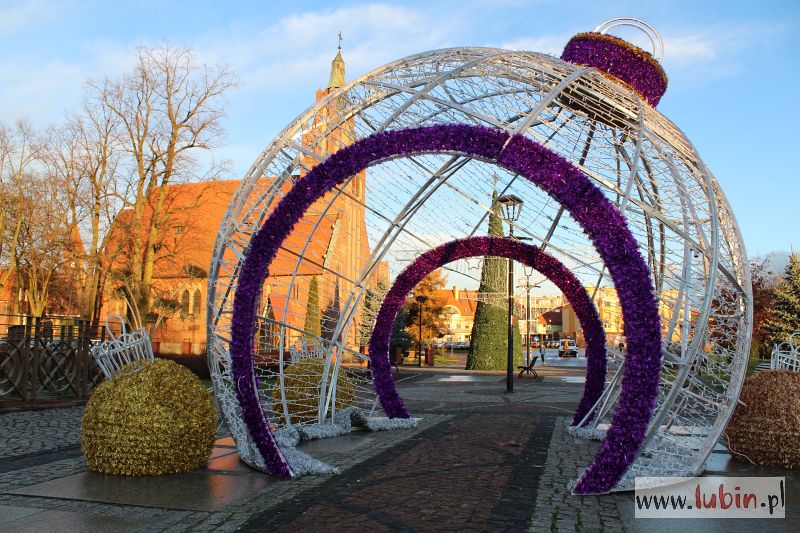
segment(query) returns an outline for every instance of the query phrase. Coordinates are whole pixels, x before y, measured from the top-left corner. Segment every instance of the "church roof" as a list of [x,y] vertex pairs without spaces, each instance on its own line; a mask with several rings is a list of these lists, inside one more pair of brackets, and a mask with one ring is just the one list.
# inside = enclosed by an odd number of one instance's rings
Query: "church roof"
[[[162,243],[156,258],[155,278],[185,278],[190,265],[208,273],[219,228],[226,211],[239,185],[240,180],[225,180],[221,181],[169,185],[165,207],[170,213],[169,219],[162,226],[163,236]],[[322,273],[324,261],[338,215],[334,214],[320,215],[306,214],[284,242],[270,268],[270,276],[282,276],[291,275],[309,234],[317,227],[314,237],[305,252],[304,259],[298,269],[298,275],[317,275]],[[125,209],[117,216],[106,249],[107,256],[118,269],[125,268],[130,250],[130,242],[127,236],[132,232],[133,210]],[[153,212],[150,201],[145,207],[144,220],[141,237],[145,239]],[[272,178],[262,178],[258,185],[266,189],[272,182]]]
[[345,64],[341,54],[341,48],[339,48],[336,55],[331,64],[331,70],[327,87],[327,89],[333,89],[341,87],[345,84]]
[[[285,294],[273,290],[268,297],[268,302],[271,308],[274,320],[278,322],[292,323],[297,321],[296,318],[305,315],[305,309],[294,298],[290,298]],[[288,309],[287,306],[287,299],[288,301]],[[284,312],[286,309],[286,315]]]

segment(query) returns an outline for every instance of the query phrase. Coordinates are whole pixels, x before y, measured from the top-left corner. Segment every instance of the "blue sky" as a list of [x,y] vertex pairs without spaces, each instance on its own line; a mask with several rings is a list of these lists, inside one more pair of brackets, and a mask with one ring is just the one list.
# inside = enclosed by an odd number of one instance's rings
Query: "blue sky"
[[325,83],[337,42],[336,32],[343,31],[348,79],[403,56],[435,48],[466,45],[493,46],[558,53],[570,36],[616,16],[634,16],[647,20],[661,32],[665,42],[664,65],[671,83],[658,109],[684,130],[718,179],[733,206],[751,256],[800,246],[800,173],[795,162],[800,114],[794,101],[799,82],[800,1],[594,1],[578,2],[536,1],[318,2],[123,1],[109,2],[31,0],[18,2],[0,0],[0,122],[26,118],[40,126],[60,122],[65,111],[79,109],[86,79],[118,76],[130,66],[134,47],[165,42],[193,47],[204,62],[229,64],[239,75],[239,87],[229,94],[226,144],[214,156],[232,161],[235,176],[242,176],[267,142],[313,101],[315,89]]

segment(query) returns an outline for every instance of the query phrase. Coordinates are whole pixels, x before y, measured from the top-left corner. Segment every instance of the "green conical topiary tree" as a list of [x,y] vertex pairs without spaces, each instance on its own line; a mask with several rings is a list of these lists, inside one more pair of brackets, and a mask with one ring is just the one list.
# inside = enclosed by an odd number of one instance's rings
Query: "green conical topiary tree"
[[362,306],[359,324],[359,342],[361,346],[365,346],[369,344],[372,333],[372,329],[383,298],[388,290],[386,283],[382,280],[378,280],[374,289],[367,290],[362,301]]
[[771,318],[764,325],[772,343],[784,342],[795,332],[800,331],[800,256],[796,253],[792,253],[783,278],[773,289],[772,307],[770,311]]
[[315,276],[312,277],[309,285],[304,328],[304,340],[310,344],[319,344],[321,335],[321,317],[318,278]]
[[[466,367],[469,370],[506,370],[508,345],[507,342],[507,292],[508,264],[506,259],[486,256],[484,261],[478,293],[479,297],[476,309]],[[501,206],[496,202],[497,194],[493,192],[492,207],[489,217],[488,236],[504,236],[503,225],[500,213]],[[522,363],[522,341],[519,329],[519,322],[515,320],[514,335],[514,350],[515,366]]]

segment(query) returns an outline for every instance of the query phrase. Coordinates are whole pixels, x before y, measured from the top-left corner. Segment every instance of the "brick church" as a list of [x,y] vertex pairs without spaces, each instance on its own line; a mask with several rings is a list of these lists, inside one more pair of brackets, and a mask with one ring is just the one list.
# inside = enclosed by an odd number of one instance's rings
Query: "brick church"
[[[277,323],[285,323],[284,346],[288,347],[300,341],[305,322],[312,279],[316,278],[323,337],[335,325],[343,303],[359,276],[363,259],[370,255],[365,218],[365,171],[352,178],[339,196],[330,193],[312,205],[287,239],[272,264],[263,290],[261,315]],[[160,248],[155,267],[153,298],[171,303],[171,312],[164,315],[152,335],[155,350],[163,354],[203,355],[206,347],[207,274],[220,224],[233,196],[241,183],[237,180],[170,185],[167,189],[167,203],[170,207],[169,219],[162,229],[165,235],[165,245]],[[302,166],[309,169],[330,154],[354,140],[354,123],[352,118],[329,132],[329,117],[336,114],[337,101],[333,99],[302,132],[302,142],[310,155],[303,156]],[[333,61],[327,87],[316,92],[316,101],[322,100],[345,83],[345,66],[340,49]],[[126,303],[111,278],[106,284],[101,319],[112,313],[125,314]],[[123,238],[126,217],[131,215],[123,210],[116,223],[120,229],[109,239],[112,246]],[[357,350],[359,311],[347,336],[348,345]],[[372,283],[382,276],[388,281],[388,267],[383,263]],[[264,176],[263,184],[265,189],[274,178]],[[273,342],[280,338],[276,329]],[[311,231],[314,237],[306,244]],[[301,252],[305,258],[298,262]]]

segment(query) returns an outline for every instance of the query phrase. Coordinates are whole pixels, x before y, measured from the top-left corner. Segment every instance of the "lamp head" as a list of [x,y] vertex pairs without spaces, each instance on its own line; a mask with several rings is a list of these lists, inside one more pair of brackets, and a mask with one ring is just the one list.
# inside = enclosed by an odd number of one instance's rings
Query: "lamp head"
[[511,194],[504,194],[497,198],[497,202],[503,205],[503,209],[506,221],[518,221],[524,201],[518,196]]

